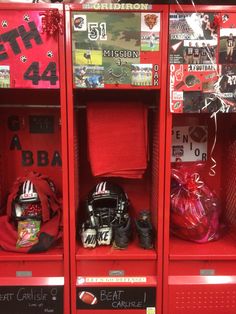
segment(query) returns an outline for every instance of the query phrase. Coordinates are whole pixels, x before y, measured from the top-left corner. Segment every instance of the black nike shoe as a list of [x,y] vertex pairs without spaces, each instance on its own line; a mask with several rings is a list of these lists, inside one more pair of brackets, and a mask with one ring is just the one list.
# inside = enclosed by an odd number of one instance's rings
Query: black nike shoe
[[146,210],[144,210],[139,213],[139,217],[136,221],[135,219],[136,228],[138,235],[140,248],[141,247],[145,249],[149,249],[153,248],[154,231],[151,223],[150,212]]
[[119,224],[113,224],[113,234],[114,236],[113,247],[117,249],[124,249],[128,247],[129,242],[131,238],[131,221],[129,217]]

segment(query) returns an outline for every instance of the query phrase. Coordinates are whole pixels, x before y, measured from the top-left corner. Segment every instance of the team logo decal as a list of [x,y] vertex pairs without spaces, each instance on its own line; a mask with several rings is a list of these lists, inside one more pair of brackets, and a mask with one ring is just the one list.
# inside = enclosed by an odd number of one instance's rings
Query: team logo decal
[[153,28],[157,23],[158,16],[154,14],[146,14],[145,16],[144,14],[144,18],[145,24],[150,28],[148,29],[153,29]]
[[87,30],[87,20],[86,15],[74,15],[73,20],[74,31],[83,31]]

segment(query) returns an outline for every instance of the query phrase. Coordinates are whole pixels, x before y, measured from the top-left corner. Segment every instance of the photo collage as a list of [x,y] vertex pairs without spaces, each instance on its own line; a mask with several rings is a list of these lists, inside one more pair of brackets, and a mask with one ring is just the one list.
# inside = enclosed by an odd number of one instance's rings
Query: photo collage
[[[72,38],[74,85],[77,88],[104,88],[106,84],[115,85],[125,85],[154,87],[154,64],[157,60],[161,60],[158,56],[160,52],[160,13],[149,12],[145,13],[125,12],[118,15],[114,12],[110,13],[102,12],[74,12],[72,16]],[[151,60],[147,64],[141,60]]]
[[232,112],[236,111],[236,54],[235,50],[236,40],[236,13],[227,14],[203,12],[199,13],[174,13],[170,14],[169,48],[170,84],[170,110],[177,113],[186,112],[214,112],[212,111]]

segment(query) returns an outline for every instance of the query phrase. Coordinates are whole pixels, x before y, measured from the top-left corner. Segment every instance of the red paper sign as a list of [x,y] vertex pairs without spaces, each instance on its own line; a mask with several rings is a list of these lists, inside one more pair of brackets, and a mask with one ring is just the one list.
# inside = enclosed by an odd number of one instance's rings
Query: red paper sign
[[28,11],[18,10],[14,11],[10,10],[1,10],[0,27],[0,88],[59,88],[58,59],[58,32],[50,32],[50,27],[54,30],[53,25],[49,25],[47,29],[44,26],[43,22],[48,13],[47,11]]

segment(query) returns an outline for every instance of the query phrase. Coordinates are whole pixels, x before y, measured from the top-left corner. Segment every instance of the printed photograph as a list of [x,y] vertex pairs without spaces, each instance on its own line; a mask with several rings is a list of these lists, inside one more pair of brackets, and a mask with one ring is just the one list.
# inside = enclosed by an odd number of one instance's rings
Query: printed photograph
[[73,18],[73,27],[74,31],[86,31],[87,29],[87,19],[86,15],[82,14],[84,15],[74,15]]
[[214,13],[170,13],[169,45],[170,49],[169,54],[169,62],[172,64],[199,64],[216,63],[216,58],[217,52],[216,52],[218,40],[217,35],[217,29],[213,27]]
[[214,20],[214,13],[205,13],[195,12],[193,13],[174,13],[170,14],[170,30],[169,32],[170,36],[170,40],[200,40],[217,39],[217,30],[214,26],[213,20]]
[[156,13],[150,12],[152,13],[141,13],[141,31],[152,32],[160,32],[160,13]]
[[152,64],[132,64],[131,69],[132,72],[131,85],[138,86],[151,86],[152,84],[153,77],[152,72]]
[[159,43],[160,45],[159,38],[159,33],[149,32],[141,32],[141,51],[158,51],[160,50]]
[[102,51],[98,50],[86,49],[79,49],[74,51],[75,65],[102,65],[103,62]]
[[216,63],[216,59],[217,41],[215,40],[196,40],[192,41],[186,40],[184,42],[184,52],[183,50],[184,63],[189,64],[214,64]]
[[10,86],[10,66],[6,66],[0,65],[0,88],[9,88]]
[[218,87],[220,94],[221,92],[221,97],[223,97],[224,101],[228,102],[231,106],[235,107],[236,105],[236,65],[234,64],[224,64],[226,65],[221,65],[220,69],[220,73],[221,75],[219,78],[218,83]]
[[213,39],[214,40],[181,40],[183,41],[176,40],[172,40],[170,48],[170,63],[175,64],[216,64],[217,48],[217,40]]
[[[123,13],[121,12],[118,14],[114,12],[86,12],[87,26],[87,31],[72,31],[73,57],[74,66],[81,65],[96,65],[104,67],[104,84],[131,84],[131,65],[140,63],[141,29],[141,13]],[[74,20],[74,16],[79,15],[78,11],[72,14],[72,24]]]
[[222,28],[220,31],[220,44],[219,59],[219,63],[221,64],[225,64],[236,63],[236,28]]
[[82,66],[78,66],[74,67],[74,83],[75,87],[84,88],[103,88],[104,86],[104,67],[100,66],[88,66],[80,65]]
[[236,108],[235,106],[235,102],[234,102],[229,99],[222,97],[223,96],[219,97],[218,98],[216,93],[212,93],[192,92],[184,92],[183,112],[194,112],[198,113],[203,112],[210,112],[208,113],[216,112],[220,110],[224,111],[225,112],[235,112]]
[[194,92],[184,92],[183,108],[183,112],[194,112],[198,113],[202,111],[201,110],[205,105],[204,98],[204,94],[201,92],[196,91]]

